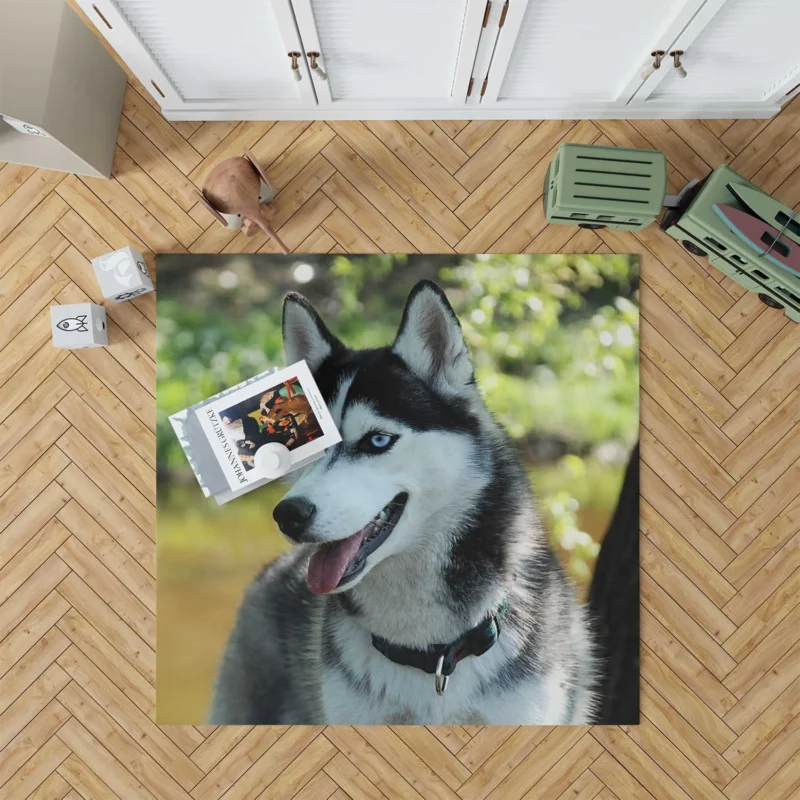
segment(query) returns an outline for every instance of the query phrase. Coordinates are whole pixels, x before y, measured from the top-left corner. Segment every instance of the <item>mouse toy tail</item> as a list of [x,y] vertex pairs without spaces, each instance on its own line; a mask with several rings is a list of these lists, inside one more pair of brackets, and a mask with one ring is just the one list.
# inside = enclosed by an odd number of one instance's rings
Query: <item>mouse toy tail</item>
[[255,220],[259,227],[269,236],[273,239],[280,249],[282,253],[287,254],[291,251],[281,239],[276,232],[265,218],[263,214],[260,214]]

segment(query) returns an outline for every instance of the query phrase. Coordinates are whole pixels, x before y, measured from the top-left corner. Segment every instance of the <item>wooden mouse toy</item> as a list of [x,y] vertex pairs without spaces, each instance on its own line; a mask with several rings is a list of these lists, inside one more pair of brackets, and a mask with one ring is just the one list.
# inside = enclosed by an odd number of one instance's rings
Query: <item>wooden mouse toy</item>
[[271,214],[265,205],[273,200],[275,192],[269,183],[266,174],[251,153],[246,148],[243,156],[228,158],[216,166],[207,177],[200,197],[205,206],[222,225],[229,228],[236,229],[243,226],[246,236],[253,236],[259,228],[275,241],[283,253],[289,253],[288,249],[271,226],[269,220]]

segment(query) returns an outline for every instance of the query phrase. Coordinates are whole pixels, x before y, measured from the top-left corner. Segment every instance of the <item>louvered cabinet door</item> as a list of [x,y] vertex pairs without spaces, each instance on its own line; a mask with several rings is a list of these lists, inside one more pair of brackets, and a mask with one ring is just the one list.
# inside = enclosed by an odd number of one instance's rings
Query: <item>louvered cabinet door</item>
[[614,0],[610,2],[595,0],[509,0],[505,23],[499,33],[494,53],[485,78],[485,86],[481,105],[569,111],[570,107],[606,109],[615,104],[624,105],[641,83],[638,77],[658,43],[675,35],[703,0],[672,0],[661,2],[650,0]]
[[667,107],[679,106],[700,111],[709,103],[783,102],[800,89],[800,0],[708,0],[701,12],[669,46],[669,51],[683,51],[679,58],[686,77],[675,68],[672,58],[636,93],[631,105]]
[[337,107],[351,111],[440,108],[464,103],[487,2],[483,0],[291,0],[306,59],[311,67],[315,62],[318,69],[311,73],[318,104],[336,114]]
[[[248,115],[248,111],[272,108],[289,109],[317,106],[304,59],[289,0],[117,0],[76,0],[83,10],[166,112],[187,111],[197,108]],[[297,70],[292,70],[291,52],[298,53]]]

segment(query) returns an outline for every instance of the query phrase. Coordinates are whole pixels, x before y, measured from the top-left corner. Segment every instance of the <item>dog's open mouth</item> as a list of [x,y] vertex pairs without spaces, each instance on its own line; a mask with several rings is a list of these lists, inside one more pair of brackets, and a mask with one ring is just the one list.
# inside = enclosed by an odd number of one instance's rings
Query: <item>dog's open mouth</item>
[[314,594],[327,594],[354,578],[365,568],[367,557],[383,544],[396,526],[403,512],[408,499],[408,493],[403,492],[395,496],[368,524],[348,538],[323,544],[317,547],[310,558],[306,583]]

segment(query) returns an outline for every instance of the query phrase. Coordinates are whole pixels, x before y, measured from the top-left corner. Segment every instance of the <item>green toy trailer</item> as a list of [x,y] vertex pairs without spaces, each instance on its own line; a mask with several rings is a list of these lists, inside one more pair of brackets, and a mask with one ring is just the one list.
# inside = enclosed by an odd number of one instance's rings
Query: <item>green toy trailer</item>
[[[760,300],[770,307],[783,309],[790,319],[800,323],[800,274],[797,270],[797,251],[800,246],[800,220],[792,210],[782,206],[729,167],[721,166],[701,181],[693,180],[677,195],[666,195],[666,158],[660,151],[565,143],[560,146],[548,169],[544,185],[543,200],[547,222],[557,224],[572,224],[591,229],[608,228],[637,231],[656,221],[663,208],[667,209],[660,223],[660,228],[695,256],[708,257],[711,264],[748,290],[756,292]],[[737,229],[731,218],[747,221],[748,231]],[[747,240],[755,230],[756,239]]]
[[640,230],[656,220],[663,207],[666,188],[666,158],[660,151],[609,147],[566,143],[560,147],[547,172],[544,188],[544,204],[547,220],[552,223],[573,224],[586,228],[611,228],[625,230]]
[[800,275],[779,267],[758,253],[728,227],[713,206],[730,206],[750,213],[730,187],[746,186],[762,194],[758,188],[726,165],[713,170],[703,181],[690,186],[681,193],[678,207],[667,210],[660,224],[661,229],[678,241],[691,253],[701,257],[708,256],[710,263],[744,287],[757,293],[762,302],[771,307],[784,309],[787,316],[795,322],[800,322]]

